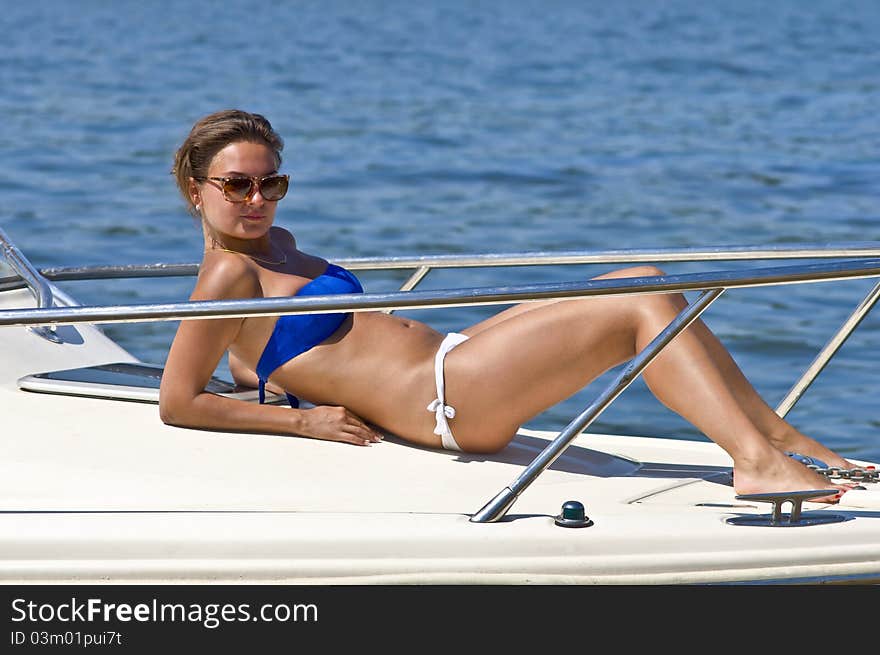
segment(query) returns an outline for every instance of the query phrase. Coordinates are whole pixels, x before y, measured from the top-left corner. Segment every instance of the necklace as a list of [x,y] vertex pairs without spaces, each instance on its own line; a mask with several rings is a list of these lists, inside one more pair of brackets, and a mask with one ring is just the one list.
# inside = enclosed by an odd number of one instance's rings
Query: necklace
[[212,239],[212,247],[203,251],[206,253],[210,250],[219,250],[232,253],[244,255],[264,264],[276,266],[284,264],[287,260],[286,256],[282,251],[282,258],[278,261],[272,261],[253,254],[233,250],[222,247],[216,241]]

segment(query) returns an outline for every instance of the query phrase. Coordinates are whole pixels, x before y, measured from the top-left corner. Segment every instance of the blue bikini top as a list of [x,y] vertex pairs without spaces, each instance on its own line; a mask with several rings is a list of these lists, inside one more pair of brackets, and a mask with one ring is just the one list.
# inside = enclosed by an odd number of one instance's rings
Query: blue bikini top
[[[278,317],[271,335],[262,353],[256,368],[256,372],[259,379],[259,398],[261,404],[265,401],[265,384],[271,374],[280,366],[324,341],[336,331],[348,315],[347,313],[325,313],[323,314],[305,314],[283,315]],[[350,271],[331,263],[322,274],[309,282],[298,291],[295,296],[342,294],[353,293],[362,293],[363,289],[359,281]],[[287,397],[291,407],[299,407],[299,400],[288,392]]]

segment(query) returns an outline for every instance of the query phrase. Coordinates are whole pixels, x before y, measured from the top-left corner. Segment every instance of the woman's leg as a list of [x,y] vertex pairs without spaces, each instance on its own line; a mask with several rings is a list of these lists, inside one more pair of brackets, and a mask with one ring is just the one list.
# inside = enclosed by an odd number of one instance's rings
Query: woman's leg
[[[853,464],[818,442],[804,435],[782,418],[764,401],[744,375],[724,346],[701,320],[697,320],[688,328],[700,341],[728,384],[743,411],[747,414],[761,433],[775,446],[782,451],[793,451],[818,458],[831,466],[852,468]],[[541,303],[525,303],[506,310],[472,327],[469,335],[475,334],[502,321],[543,305],[559,302],[554,300]],[[610,272],[593,279],[603,279],[662,275],[663,271],[651,266],[641,266]],[[679,294],[671,294],[667,296],[679,313],[686,305],[686,300]]]
[[[782,451],[793,451],[818,458],[831,466],[851,469],[854,465],[825,446],[803,434],[782,418],[764,401],[744,375],[727,350],[703,322],[698,320],[689,328],[700,341],[730,387],[740,406],[753,422],[758,430],[776,447]],[[686,302],[682,296],[672,296],[672,300],[679,309],[683,309]]]
[[[459,408],[451,427],[464,450],[493,451],[507,444],[519,425],[568,396],[608,369],[633,357],[675,317],[685,299],[654,293],[640,296],[613,296],[543,303],[507,311],[505,317],[464,330],[473,337],[448,355],[446,365],[448,402]],[[823,478],[782,454],[761,431],[763,413],[748,401],[748,393],[725,374],[726,364],[715,363],[716,349],[691,327],[674,339],[643,373],[650,389],[667,406],[684,417],[731,455],[735,468],[735,486],[740,493],[818,488],[839,489]],[[658,274],[657,270],[643,267],[611,274],[616,276]]]

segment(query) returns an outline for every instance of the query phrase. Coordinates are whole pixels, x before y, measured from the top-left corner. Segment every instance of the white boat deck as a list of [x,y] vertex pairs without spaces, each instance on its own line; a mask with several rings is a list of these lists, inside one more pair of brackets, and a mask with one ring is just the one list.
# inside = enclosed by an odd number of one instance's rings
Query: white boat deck
[[[360,447],[303,438],[190,430],[163,425],[155,404],[28,392],[18,388],[17,379],[31,373],[135,359],[90,326],[60,327],[65,344],[53,344],[19,327],[0,327],[0,444],[0,579],[4,582],[100,582],[443,583],[684,583],[825,580],[880,580],[880,488],[848,492],[839,506],[804,503],[805,511],[842,513],[848,520],[835,524],[785,528],[734,526],[724,521],[731,516],[769,513],[770,505],[737,500],[730,482],[729,457],[713,443],[584,433],[517,500],[503,520],[495,523],[471,523],[468,518],[515,479],[556,434],[523,430],[506,450],[494,456],[476,456],[413,447],[390,435],[382,444]],[[567,500],[581,500],[594,526],[564,529],[553,522]],[[0,293],[0,309],[32,305],[30,294],[25,290]]]

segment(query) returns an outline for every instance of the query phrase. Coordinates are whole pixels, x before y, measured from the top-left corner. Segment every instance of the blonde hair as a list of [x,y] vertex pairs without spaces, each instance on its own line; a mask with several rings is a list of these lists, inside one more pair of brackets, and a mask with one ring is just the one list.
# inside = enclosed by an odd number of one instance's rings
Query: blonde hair
[[242,142],[263,143],[272,150],[276,160],[276,166],[280,167],[283,141],[264,116],[235,109],[217,111],[199,119],[193,126],[188,136],[175,154],[172,173],[175,177],[177,186],[187,205],[188,211],[194,216],[199,216],[190,194],[190,178],[206,177],[212,160],[218,152],[231,143]]

